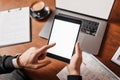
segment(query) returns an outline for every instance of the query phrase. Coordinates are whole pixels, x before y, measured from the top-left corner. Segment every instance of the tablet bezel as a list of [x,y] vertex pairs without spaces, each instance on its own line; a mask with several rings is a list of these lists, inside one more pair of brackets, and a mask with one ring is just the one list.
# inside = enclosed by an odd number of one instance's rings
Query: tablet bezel
[[[81,21],[79,20],[67,17],[58,15],[55,15],[52,25],[52,26],[49,37],[47,45],[48,43],[49,45],[49,43],[51,36],[52,31],[55,19],[60,19],[61,20],[70,22],[80,24],[79,28],[76,39],[75,43],[76,43],[79,35],[81,25]],[[70,59],[56,55],[52,53],[48,52],[47,51],[47,56],[55,59],[69,63],[70,61]],[[72,54],[73,55],[75,47],[75,44],[74,47]]]

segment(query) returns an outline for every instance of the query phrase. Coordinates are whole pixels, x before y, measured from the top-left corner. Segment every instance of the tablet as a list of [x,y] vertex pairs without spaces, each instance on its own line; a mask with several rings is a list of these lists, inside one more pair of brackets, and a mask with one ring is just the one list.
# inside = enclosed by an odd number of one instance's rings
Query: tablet
[[82,21],[66,17],[56,15],[54,18],[53,24],[51,30],[48,42],[48,44],[55,43],[57,44],[53,47],[47,50],[47,56],[63,61],[69,63],[74,51],[75,45],[79,34],[81,22]]

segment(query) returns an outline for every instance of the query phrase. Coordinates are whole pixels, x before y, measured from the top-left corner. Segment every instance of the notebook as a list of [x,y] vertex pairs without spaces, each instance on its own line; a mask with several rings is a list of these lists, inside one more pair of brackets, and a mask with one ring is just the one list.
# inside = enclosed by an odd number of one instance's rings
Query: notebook
[[50,34],[50,30],[53,22],[54,16],[57,15],[68,16],[72,18],[81,20],[82,21],[81,28],[78,40],[80,43],[81,48],[82,50],[92,54],[97,55],[99,52],[102,42],[107,25],[107,24],[109,17],[110,14],[114,3],[116,1],[114,0],[91,0],[93,1],[89,0],[56,0],[56,9],[52,14],[48,20],[46,24],[43,28],[41,32],[40,30],[39,36],[44,38],[48,39],[48,38]]
[[25,7],[21,8],[18,8],[9,10],[1,11],[0,14],[0,47],[11,45],[16,44],[27,42],[31,41],[30,40],[30,22],[29,11],[29,7]]

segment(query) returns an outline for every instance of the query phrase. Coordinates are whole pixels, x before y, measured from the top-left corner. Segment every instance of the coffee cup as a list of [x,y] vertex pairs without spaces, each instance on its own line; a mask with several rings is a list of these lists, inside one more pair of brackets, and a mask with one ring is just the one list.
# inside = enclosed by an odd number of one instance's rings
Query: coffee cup
[[38,1],[38,2],[33,3],[30,8],[30,15],[34,18],[38,20],[44,20],[45,19],[50,15],[51,11],[49,7],[45,5],[46,4],[42,1]]

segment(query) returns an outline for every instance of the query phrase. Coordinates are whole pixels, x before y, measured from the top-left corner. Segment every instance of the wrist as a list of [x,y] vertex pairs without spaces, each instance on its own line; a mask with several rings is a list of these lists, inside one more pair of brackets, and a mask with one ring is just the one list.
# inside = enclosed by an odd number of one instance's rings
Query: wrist
[[80,75],[80,71],[69,71],[69,74],[72,75]]
[[77,68],[73,66],[69,65],[67,67],[70,75],[80,75],[80,68],[79,67]]

